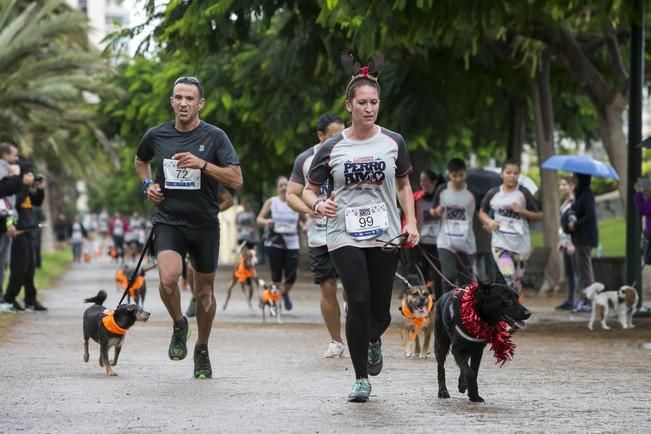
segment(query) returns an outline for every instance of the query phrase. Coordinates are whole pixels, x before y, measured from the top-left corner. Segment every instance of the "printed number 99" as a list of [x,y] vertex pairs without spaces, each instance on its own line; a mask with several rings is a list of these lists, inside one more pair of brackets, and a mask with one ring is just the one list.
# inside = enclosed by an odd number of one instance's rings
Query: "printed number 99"
[[368,217],[363,217],[359,218],[359,223],[361,228],[374,226],[373,225],[373,217],[371,216],[366,216]]

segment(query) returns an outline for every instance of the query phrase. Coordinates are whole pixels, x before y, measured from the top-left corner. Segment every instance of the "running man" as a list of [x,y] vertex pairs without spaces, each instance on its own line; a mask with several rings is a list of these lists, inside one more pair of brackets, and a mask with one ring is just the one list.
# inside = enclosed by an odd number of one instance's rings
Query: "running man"
[[[224,131],[200,119],[199,112],[204,105],[203,88],[196,77],[180,77],[174,83],[170,102],[175,115],[175,120],[150,129],[141,140],[135,158],[136,174],[142,182],[145,196],[156,205],[152,219],[160,282],[159,290],[161,298],[173,321],[173,331],[168,353],[170,360],[183,360],[187,354],[186,343],[190,333],[187,319],[182,313],[178,283],[184,255],[189,253],[195,272],[195,295],[199,303],[197,311],[198,338],[194,351],[194,378],[211,378],[212,372],[208,351],[208,342],[216,308],[213,286],[219,251],[219,222],[218,217],[219,183],[235,190],[242,188],[243,180],[238,158],[228,137]],[[150,162],[153,158],[156,162],[156,181],[152,180]]]
[[[324,354],[324,358],[334,358],[343,356],[344,347],[341,337],[340,310],[337,298],[337,274],[326,244],[326,225],[327,219],[314,213],[301,199],[302,192],[307,183],[306,179],[309,168],[318,149],[326,140],[342,131],[344,127],[344,122],[338,115],[327,113],[321,116],[317,124],[317,136],[319,143],[311,147],[302,153],[296,158],[287,188],[287,203],[295,211],[309,216],[307,234],[311,269],[315,283],[321,286],[321,297],[320,306],[322,315],[330,336],[331,340]],[[328,191],[328,181],[321,186],[321,199],[326,199]]]
[[476,253],[476,243],[473,228],[473,220],[477,206],[476,194],[469,190],[465,181],[466,177],[466,166],[464,160],[453,158],[448,163],[448,182],[440,186],[436,191],[433,203],[433,208],[429,211],[433,217],[441,220],[441,226],[437,238],[438,255],[443,275],[442,282],[443,293],[455,288],[469,283],[473,280],[473,257]]
[[521,293],[525,262],[531,251],[529,221],[535,222],[541,220],[543,216],[542,212],[539,212],[532,194],[524,187],[518,185],[520,166],[518,162],[508,159],[502,166],[501,174],[502,184],[488,191],[482,201],[479,216],[484,226],[492,232],[492,253],[499,270],[506,282],[510,286],[519,294]]
[[[318,214],[327,217],[326,240],[328,249],[347,296],[346,336],[356,380],[347,400],[354,402],[367,402],[372,389],[368,377],[378,375],[382,369],[381,337],[391,322],[390,306],[394,279],[399,257],[398,251],[383,251],[384,241],[397,240],[401,235],[401,225],[396,201],[397,197],[406,216],[405,231],[408,235],[406,241],[414,245],[419,242],[412,190],[407,176],[412,170],[406,143],[401,135],[376,125],[380,104],[380,89],[377,79],[379,71],[373,66],[359,68],[353,65],[352,55],[342,58],[347,71],[352,75],[345,92],[345,106],[352,119],[351,126],[324,143],[317,152],[308,173],[308,184],[303,193],[303,199],[308,207]],[[326,200],[321,197],[321,187],[332,176],[333,191]],[[383,65],[383,59],[376,55],[373,65]]]

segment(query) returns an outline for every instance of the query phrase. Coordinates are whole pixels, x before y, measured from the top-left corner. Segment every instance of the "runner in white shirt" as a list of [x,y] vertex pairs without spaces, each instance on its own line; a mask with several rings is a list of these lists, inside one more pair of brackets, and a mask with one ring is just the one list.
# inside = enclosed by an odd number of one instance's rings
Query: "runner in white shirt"
[[[327,219],[314,213],[301,199],[302,192],[307,182],[307,174],[314,157],[320,145],[333,135],[340,133],[344,126],[343,120],[338,115],[327,113],[320,117],[317,127],[317,136],[320,143],[303,152],[296,158],[287,189],[287,203],[295,211],[309,216],[307,233],[310,256],[310,267],[314,277],[314,282],[320,285],[321,291],[321,312],[330,336],[330,342],[324,354],[326,358],[342,357],[344,349],[341,336],[340,310],[337,298],[337,274],[326,244],[326,229]],[[328,182],[322,184],[321,199],[327,197],[328,189]]]
[[473,220],[477,206],[477,195],[467,187],[465,180],[466,174],[466,166],[464,161],[458,158],[453,158],[447,163],[449,182],[439,187],[435,194],[431,215],[441,221],[441,226],[437,238],[438,255],[444,277],[441,282],[444,292],[469,283],[473,280],[473,257],[476,253],[476,243],[473,228]]
[[479,215],[482,222],[492,233],[492,248],[493,256],[500,272],[508,285],[513,287],[516,292],[520,293],[522,288],[521,278],[524,273],[525,262],[531,251],[529,221],[540,221],[544,215],[539,212],[534,199],[528,189],[518,185],[518,178],[520,171],[520,166],[516,161],[508,160],[503,164],[501,173],[502,185],[489,190],[483,199]]
[[[412,169],[406,144],[401,135],[376,125],[380,102],[380,92],[377,76],[384,60],[377,54],[367,68],[353,62],[351,53],[343,53],[342,62],[352,77],[346,89],[345,107],[352,119],[351,126],[328,140],[319,148],[308,173],[308,185],[303,193],[303,199],[310,209],[327,218],[326,243],[347,296],[348,308],[346,323],[346,336],[356,380],[347,400],[357,402],[367,402],[372,388],[367,376],[380,374],[383,363],[380,338],[391,322],[390,308],[392,291],[398,259],[398,251],[386,252],[382,250],[383,242],[401,236],[401,226],[396,201],[398,199],[406,216],[405,232],[409,243],[418,244],[419,239],[413,201],[413,193],[407,176]],[[320,198],[322,186],[327,180],[332,182],[332,191],[327,200]]]

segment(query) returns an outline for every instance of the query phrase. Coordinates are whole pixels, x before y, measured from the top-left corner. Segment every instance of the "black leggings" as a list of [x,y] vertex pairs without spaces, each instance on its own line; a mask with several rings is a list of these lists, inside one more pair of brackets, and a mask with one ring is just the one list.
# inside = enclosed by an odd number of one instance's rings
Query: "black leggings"
[[383,253],[380,248],[360,248],[345,246],[331,252],[331,257],[343,285],[347,300],[348,306],[346,321],[346,335],[350,354],[357,379],[368,377],[367,351],[369,342],[376,342],[388,327],[391,321],[390,308],[392,291],[398,260],[398,253]]

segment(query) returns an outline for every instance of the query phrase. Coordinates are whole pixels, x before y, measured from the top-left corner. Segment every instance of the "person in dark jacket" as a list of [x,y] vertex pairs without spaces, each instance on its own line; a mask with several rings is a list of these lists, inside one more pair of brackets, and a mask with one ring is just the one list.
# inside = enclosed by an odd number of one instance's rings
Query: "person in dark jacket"
[[[4,298],[5,302],[11,304],[16,311],[44,311],[48,310],[36,298],[37,292],[34,283],[34,278],[36,263],[35,251],[31,231],[37,228],[37,223],[33,215],[33,207],[41,205],[44,199],[44,180],[36,181],[31,164],[21,159],[19,163],[23,184],[22,188],[16,195],[16,209],[18,216],[16,224],[16,235],[13,240],[11,248],[10,271],[10,278]],[[25,307],[21,306],[15,299],[23,286],[25,290]]]
[[[577,222],[568,224],[568,227],[571,232],[572,242],[575,247],[575,256],[576,272],[578,276],[579,288],[584,289],[595,281],[593,268],[591,258],[592,249],[598,247],[598,231],[596,211],[596,203],[593,192],[590,187],[591,179],[591,175],[575,174],[576,182],[575,193],[574,210]],[[588,310],[588,302],[584,294],[573,311],[583,311]]]

